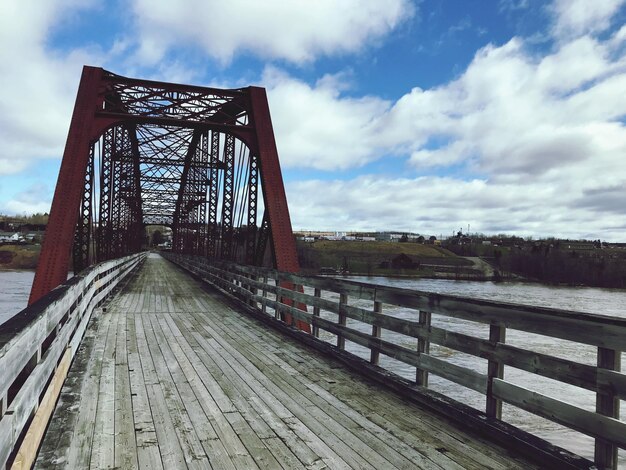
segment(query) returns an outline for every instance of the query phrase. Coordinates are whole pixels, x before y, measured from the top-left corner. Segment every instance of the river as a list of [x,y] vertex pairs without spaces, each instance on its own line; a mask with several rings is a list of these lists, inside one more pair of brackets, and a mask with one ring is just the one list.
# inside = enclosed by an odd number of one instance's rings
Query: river
[[26,307],[30,290],[34,276],[34,271],[0,271],[0,324],[2,324],[21,310]]
[[[429,292],[452,294],[461,296],[603,314],[626,318],[626,291],[620,290],[577,287],[554,287],[521,283],[500,283],[427,279],[402,279],[378,277],[350,277],[354,280]],[[503,408],[503,417],[506,421],[585,457],[593,458],[593,442],[591,438],[505,404]],[[531,374],[506,366],[505,377],[509,381],[592,411],[595,409],[595,393]],[[545,353],[556,355],[594,366],[597,352],[593,347],[508,329],[506,339],[507,343]],[[5,321],[25,307],[34,275],[33,271],[0,271],[0,324]],[[484,396],[431,374],[428,385],[433,389],[478,409],[484,409]],[[487,339],[489,329],[483,325],[456,319],[433,315],[432,324],[444,328]],[[486,361],[445,348],[431,345],[431,355],[486,373]],[[409,379],[415,379],[415,369],[381,355],[380,364]],[[415,319],[415,312],[407,309],[385,305],[385,313],[407,319]],[[412,348],[416,345],[407,343],[406,337],[385,330],[383,338]],[[369,351],[347,342],[347,349],[364,358],[369,358]],[[368,326],[349,320],[349,326],[366,331]],[[620,467],[626,468],[626,452],[620,449]],[[372,307],[366,301],[351,303],[365,308]],[[626,410],[626,403],[622,401],[622,410]],[[325,339],[322,331],[321,339],[332,340],[330,336]]]

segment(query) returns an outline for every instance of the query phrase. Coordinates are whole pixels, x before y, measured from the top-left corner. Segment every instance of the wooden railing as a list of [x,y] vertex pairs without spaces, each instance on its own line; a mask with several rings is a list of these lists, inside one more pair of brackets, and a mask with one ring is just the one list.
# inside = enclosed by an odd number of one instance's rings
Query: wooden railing
[[[336,336],[335,351],[343,350],[347,340],[370,350],[369,362],[377,366],[380,353],[417,369],[415,384],[421,389],[428,387],[428,375],[434,374],[485,395],[484,421],[499,422],[502,418],[501,407],[504,402],[595,438],[595,464],[600,468],[617,468],[617,448],[626,448],[626,423],[619,420],[619,399],[626,400],[626,375],[620,371],[621,352],[626,348],[626,319],[545,308],[532,307],[428,293],[323,277],[308,277],[262,268],[221,263],[210,263],[205,259],[169,254],[168,258],[196,275],[230,293],[258,312],[280,319],[291,317],[311,325],[313,337],[323,330]],[[596,404],[594,412],[522,387],[503,379],[506,365],[595,392]],[[505,339],[508,328],[597,347],[597,366],[589,365],[507,344]],[[428,353],[431,343],[487,360],[487,374],[460,366]],[[432,314],[488,325],[489,333],[488,340],[431,325]],[[387,330],[412,338],[417,348],[411,349],[381,338],[381,330]],[[386,303],[415,311],[415,321],[401,319],[384,313]],[[348,305],[354,299],[370,301],[371,309]],[[367,328],[354,329],[347,322],[347,318],[365,324]],[[334,293],[338,300],[323,298],[327,292]],[[302,305],[308,306],[308,312],[302,310]]]
[[16,467],[29,468],[36,453],[39,441],[43,433],[72,359],[76,352],[93,311],[128,273],[144,259],[145,252],[123,258],[104,262],[83,271],[49,293],[34,304],[23,310],[0,327],[0,469],[4,467],[10,459]]

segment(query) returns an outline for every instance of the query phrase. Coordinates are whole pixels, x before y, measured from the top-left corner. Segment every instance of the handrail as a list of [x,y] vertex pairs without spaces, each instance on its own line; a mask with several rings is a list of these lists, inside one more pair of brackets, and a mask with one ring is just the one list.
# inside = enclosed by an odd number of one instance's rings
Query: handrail
[[68,365],[76,352],[93,311],[122,279],[146,257],[145,252],[118,259],[107,261],[93,266],[68,280],[0,326],[0,467],[4,467],[20,443],[30,420],[36,411],[44,394],[62,359],[67,358]]
[[[377,366],[380,353],[417,368],[416,385],[428,388],[428,374],[434,374],[485,395],[485,419],[502,420],[501,407],[504,402],[595,438],[595,464],[600,468],[617,468],[617,447],[626,448],[626,423],[619,420],[619,399],[626,399],[626,374],[621,373],[621,353],[626,346],[626,319],[601,315],[459,297],[315,276],[306,276],[269,269],[208,260],[184,255],[166,254],[167,258],[246,303],[262,313],[284,321],[293,318],[311,325],[314,337],[323,329],[337,337],[335,350],[344,352],[346,340],[370,349],[370,363]],[[512,367],[596,392],[596,411],[592,412],[504,380],[504,366]],[[576,342],[597,347],[597,367],[511,345],[506,343],[506,332],[508,328]],[[487,360],[487,374],[447,362],[428,353],[432,343]],[[489,340],[431,325],[432,313],[489,325]],[[416,339],[416,349],[411,349],[381,338],[381,328]],[[415,310],[417,321],[406,320],[382,313],[385,303]],[[366,309],[348,305],[349,298],[372,301],[372,309]],[[371,326],[371,333],[360,331],[347,325],[348,318]],[[322,299],[322,290],[339,294],[339,300]],[[335,314],[336,321],[320,316],[321,310]],[[297,307],[303,304],[313,309],[311,314]],[[313,295],[303,291],[305,287],[313,290]]]

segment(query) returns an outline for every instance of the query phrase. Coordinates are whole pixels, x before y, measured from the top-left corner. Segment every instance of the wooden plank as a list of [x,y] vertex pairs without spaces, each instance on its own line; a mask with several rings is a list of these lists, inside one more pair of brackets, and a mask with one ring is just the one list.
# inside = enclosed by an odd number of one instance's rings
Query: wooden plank
[[[346,327],[347,316],[345,315],[344,310],[348,302],[348,296],[344,294],[340,294],[339,307],[339,311],[338,320],[337,324],[342,327]],[[337,333],[337,345],[338,349],[343,350],[345,349],[345,338],[341,333]],[[340,332],[344,329],[339,329]]]
[[47,389],[34,417],[29,426],[25,436],[15,458],[11,468],[15,470],[30,469],[36,458],[37,452],[47,426],[49,419],[53,412],[56,401],[70,366],[71,360],[71,350],[67,349],[60,362],[50,384]]
[[[588,465],[589,461],[581,459],[561,450],[556,450],[540,440],[534,440],[524,433],[507,428],[506,434],[512,433],[515,437],[515,445],[518,450],[532,448],[534,452],[539,452],[546,461],[558,462],[562,466],[566,461],[568,465]],[[429,399],[421,400],[414,396],[414,389],[409,386],[411,393],[405,390],[405,386],[394,386],[396,378],[391,379],[389,374],[383,374],[379,371],[366,367],[360,362],[354,361],[339,354],[341,361],[354,367],[358,370],[367,369],[369,373],[379,381],[389,385],[406,396],[428,406],[434,405]],[[330,351],[328,345],[314,341],[309,341],[309,337],[293,331],[260,315],[259,320],[266,321],[288,335],[326,352],[335,354],[334,350]],[[466,409],[453,411],[444,405],[447,414],[451,412],[457,422],[471,422],[477,424],[478,420],[472,414],[473,410]],[[503,429],[507,426],[490,426],[493,437],[502,442],[505,435]],[[434,401],[440,401],[441,397],[437,397]]]
[[[426,337],[420,336],[417,342],[417,351],[419,356],[424,355],[429,355],[430,351],[430,344],[429,335],[426,335]],[[419,323],[421,329],[429,331],[431,329],[432,317],[431,312],[421,311],[420,309],[419,314]],[[428,387],[428,371],[422,368],[416,367],[416,384],[419,386]]]
[[[336,452],[349,458],[354,462],[366,467],[373,465],[379,468],[393,468],[393,465],[370,447],[368,442],[358,439],[351,430],[346,427],[346,421],[337,421],[325,410],[321,409],[302,393],[307,389],[300,390],[294,389],[292,385],[274,370],[265,369],[262,373],[234,347],[228,344],[222,335],[214,334],[215,342],[213,348],[215,352],[214,356],[220,356],[228,359],[227,363],[237,363],[241,365],[235,372],[245,378],[247,383],[253,383],[257,381],[273,395],[283,403],[285,403],[283,395],[290,397],[299,397],[296,406],[289,406],[290,411],[325,441],[323,436],[334,435],[336,439],[334,442],[326,442],[330,447],[337,446]],[[206,324],[205,328],[213,329]]]
[[592,412],[585,410],[564,402],[504,381],[493,378],[493,390],[496,397],[525,410],[594,437],[601,437],[605,440],[616,444],[621,447],[626,448],[626,423]]
[[[437,465],[436,468],[455,468],[451,465],[455,462],[451,461],[447,458],[441,453],[435,450],[435,447],[442,447],[440,442],[439,446],[433,444],[431,455],[435,460],[444,461],[446,462],[443,467]],[[220,321],[213,323],[215,329],[219,327],[222,331],[220,335],[222,337],[227,334],[231,325],[228,323]],[[236,328],[232,327],[231,335],[244,334],[251,329],[245,329],[238,332]],[[239,340],[240,345],[237,350],[243,352],[242,348],[247,349],[245,345],[251,344],[251,341],[246,341],[242,344]],[[401,446],[398,446],[392,439],[390,442],[390,436],[385,437],[390,444],[393,445],[394,449],[399,448],[401,449]],[[292,376],[296,379],[298,376],[288,369],[286,371],[288,376]],[[351,393],[358,393],[358,390],[355,390],[352,381],[349,386],[350,390],[354,391]],[[280,356],[285,358],[293,356],[291,352],[288,352],[290,353]],[[418,459],[418,462],[421,462],[420,467],[424,468],[426,464],[422,461]],[[490,468],[498,468],[496,465],[495,467],[492,459],[491,463]],[[376,402],[376,408],[380,408],[382,403]],[[479,466],[475,464],[474,468],[483,468],[484,464]],[[285,344],[284,341],[280,341],[283,347],[290,346]],[[457,444],[450,444],[449,447],[451,448],[455,448]],[[412,436],[412,438],[407,440],[410,442],[415,440],[415,436]],[[306,367],[307,372],[311,369],[310,365]],[[321,405],[323,409],[328,409],[328,406],[324,407],[323,403]],[[449,438],[454,442],[459,442],[454,439]],[[420,451],[422,451],[424,446],[420,446]],[[265,333],[264,337],[266,337],[269,332]],[[264,346],[264,350],[266,350],[268,346]],[[310,364],[310,358],[307,362],[307,364]],[[503,466],[499,468],[509,468],[507,467]],[[386,410],[385,413],[386,413],[392,410]],[[237,324],[241,322],[232,322]],[[221,326],[223,323],[223,329]],[[368,413],[368,419],[370,414]],[[339,372],[337,370],[337,375]],[[411,427],[414,428],[414,426]]]
[[[333,442],[329,443],[327,438],[323,435],[317,434],[307,427],[298,414],[302,412],[301,405],[283,392],[276,389],[266,377],[247,377],[246,383],[256,391],[255,396],[250,396],[249,400],[256,404],[255,408],[261,412],[267,424],[280,436],[294,437],[297,439],[285,439],[290,449],[305,465],[315,462],[320,458],[328,463],[329,468],[349,468],[342,458],[335,452]],[[203,347],[205,353],[197,351],[205,364],[215,364],[214,360],[220,356],[202,335],[197,333],[191,334]],[[212,337],[214,337],[207,324],[202,324],[201,327]],[[306,451],[308,447],[318,455],[311,458]],[[213,369],[213,375],[222,376],[221,369]],[[228,362],[221,360],[220,367],[227,367]],[[276,414],[278,419],[273,418],[270,413]]]
[[[379,365],[379,351],[372,347],[370,355],[370,363],[375,365]],[[381,334],[382,330],[379,326],[373,324],[371,335],[374,338],[381,338]],[[382,314],[382,303],[378,302],[374,302],[374,306],[373,313],[376,314]]]
[[[137,457],[139,468],[147,470],[155,470],[163,468],[156,432],[151,410],[139,353],[135,315],[129,315],[127,319],[128,333],[128,340],[127,353],[133,417],[135,425],[135,433],[137,448]],[[128,304],[132,303],[132,296],[128,294]]]
[[128,316],[124,313],[119,313],[119,320],[117,328],[115,353],[114,380],[115,387],[114,438],[114,459],[116,467],[129,469],[138,468],[137,451],[134,416],[133,414],[128,360],[127,355],[127,330],[126,321]]
[[[169,369],[171,373],[188,413],[195,432],[209,458],[212,465],[218,468],[234,468],[235,466],[228,449],[220,439],[227,441],[236,438],[234,431],[224,437],[224,429],[228,428],[228,424],[220,412],[216,418],[217,405],[204,386],[201,379],[195,372],[178,342],[179,332],[171,329],[169,323],[161,317],[159,323],[161,327],[157,337],[163,340],[165,331],[173,335],[175,340],[163,343],[164,353],[168,364],[176,363],[177,367]],[[248,463],[243,457],[239,456],[243,448],[242,446],[237,446],[233,451],[235,462],[242,464]]]
[[[289,350],[282,353],[278,352],[269,356],[275,358],[273,363],[285,370],[286,380],[300,380],[304,386],[313,391],[311,396],[314,401],[321,397],[329,403],[319,401],[318,405],[323,409],[337,408],[337,413],[347,414],[365,429],[369,429],[371,433],[393,447],[393,451],[386,454],[400,452],[408,458],[412,459],[419,468],[448,468],[454,468],[454,460],[450,460],[443,454],[434,449],[438,447],[442,449],[442,443],[433,443],[430,449],[426,446],[420,446],[414,450],[406,451],[407,447],[402,441],[398,441],[388,434],[380,435],[381,429],[376,426],[372,427],[371,416],[373,412],[383,412],[387,415],[401,415],[410,411],[397,400],[396,406],[385,406],[390,397],[375,401],[371,401],[371,392],[360,389],[366,384],[360,383],[361,387],[354,387],[356,378],[352,377],[346,380],[344,371],[325,366],[325,374],[333,374],[332,387],[338,387],[343,383],[347,384],[340,396],[345,397],[350,396],[350,407],[347,407],[333,395],[324,392],[319,385],[324,380],[311,382],[289,367],[285,367],[283,359],[299,366],[305,373],[307,378],[316,367],[312,363],[313,359],[307,353],[305,361],[290,361],[298,351],[302,352],[296,345],[288,344],[278,338],[275,341],[280,341],[281,347]],[[361,414],[353,411],[353,401],[356,396],[368,397],[367,402],[372,402],[372,409],[366,413],[367,419]],[[419,419],[412,422],[409,428],[413,434],[406,437],[405,442],[413,442],[424,439],[425,433],[416,434],[418,428],[422,426],[424,416],[422,412]],[[235,328],[229,333],[229,323],[221,322],[214,326],[223,330],[221,336],[240,334],[249,334],[250,329],[244,329],[237,333]],[[238,350],[243,353],[244,349],[253,354],[261,354],[261,350],[245,346],[253,344],[250,340],[242,343]],[[455,449],[459,444],[458,440],[448,435],[448,439],[453,443],[448,446]],[[432,461],[425,462],[421,452],[426,452]],[[496,468],[493,460],[483,459],[489,462],[489,468]],[[428,429],[425,435],[430,436],[433,431]],[[484,463],[476,468],[485,468]],[[267,346],[263,345],[263,351],[267,350]],[[272,332],[266,332],[265,338]],[[382,392],[375,390],[377,395]],[[438,462],[438,466],[433,462]],[[510,468],[504,466],[500,468]]]
[[[486,416],[498,419],[502,419],[502,402],[493,396],[492,387],[494,378],[503,379],[504,375],[504,364],[499,361],[490,360],[488,363],[488,385],[486,401]],[[494,346],[505,342],[506,328],[500,325],[490,325],[489,340]]]
[[[163,468],[187,468],[184,454],[178,439],[161,389],[150,349],[148,348],[142,315],[134,315],[137,334],[138,351],[144,377],[144,382],[159,450]],[[138,295],[140,301],[144,296]]]
[[188,468],[210,468],[210,463],[197,436],[186,408],[183,399],[180,395],[169,368],[175,370],[179,368],[178,363],[169,356],[165,338],[157,338],[158,326],[154,315],[145,315],[144,320],[144,326],[149,347],[158,376],[160,387],[163,393],[154,395],[159,399],[163,396],[167,412],[171,417],[171,421],[173,425],[175,434],[178,438]]
[[115,354],[117,326],[120,318],[119,314],[106,313],[112,317],[102,359],[101,378],[97,395],[92,398],[97,400],[94,433],[90,463],[90,467],[100,468],[115,467]]
[[[602,438],[596,438],[595,442],[594,457],[595,463],[601,468],[612,468],[616,469],[618,464],[618,447]],[[604,393],[599,391],[596,395],[596,413],[619,420],[620,410],[620,406],[619,397],[614,393]],[[597,364],[599,368],[615,371],[621,370],[621,351],[617,351],[603,348],[598,348],[597,357]]]
[[[84,380],[77,392],[80,396],[78,408],[78,414],[67,454],[68,467],[77,468],[87,468],[90,462],[92,449],[98,402],[98,392],[101,378],[102,360],[110,331],[111,315],[102,315],[99,311],[98,317],[92,321],[90,326],[93,330],[94,342],[93,350],[89,352],[89,357],[84,374]],[[50,450],[55,453],[56,448]]]
[[154,418],[155,428],[162,462],[165,469],[172,468],[181,469],[188,468],[185,455],[179,443],[174,425],[168,409],[163,391],[158,384],[147,384],[146,388]]

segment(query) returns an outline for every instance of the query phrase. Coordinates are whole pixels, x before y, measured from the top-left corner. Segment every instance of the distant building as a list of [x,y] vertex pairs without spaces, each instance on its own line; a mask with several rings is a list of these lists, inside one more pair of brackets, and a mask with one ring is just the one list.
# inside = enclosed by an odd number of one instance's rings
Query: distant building
[[411,242],[415,242],[419,240],[420,235],[415,233],[407,232],[377,232],[376,237],[377,240],[382,241],[398,242],[406,236],[406,241]]

